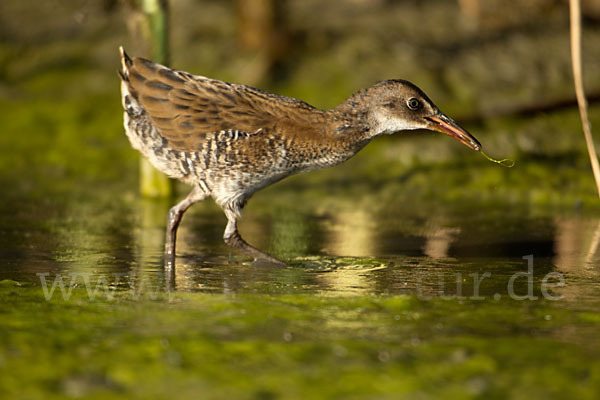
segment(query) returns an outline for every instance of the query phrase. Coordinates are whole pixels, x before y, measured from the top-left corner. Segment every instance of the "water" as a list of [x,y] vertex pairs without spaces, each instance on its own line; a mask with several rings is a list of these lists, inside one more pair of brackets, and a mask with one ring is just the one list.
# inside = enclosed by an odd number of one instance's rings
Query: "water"
[[[40,199],[14,193],[4,201],[1,235],[2,244],[0,279],[40,283],[39,274],[47,274],[48,278],[77,274],[121,287],[139,276],[164,284],[164,290],[234,293],[258,292],[273,293],[309,293],[345,295],[367,295],[472,296],[478,273],[482,278],[479,290],[482,297],[507,296],[510,278],[533,267],[533,282],[538,296],[544,277],[557,284],[559,275],[565,283],[551,291],[565,300],[588,299],[595,305],[599,298],[600,217],[579,209],[554,215],[547,212],[536,215],[530,209],[504,205],[463,204],[457,205],[435,204],[434,200],[424,204],[380,203],[374,207],[364,200],[358,205],[346,195],[332,195],[319,210],[319,200],[310,196],[303,204],[285,203],[270,207],[268,194],[251,201],[241,225],[241,232],[250,242],[286,260],[291,267],[279,269],[257,263],[230,250],[221,240],[225,220],[221,212],[210,200],[195,206],[186,215],[179,231],[175,269],[165,270],[162,252],[164,236],[164,219],[172,200],[142,200],[129,191],[121,196],[91,191],[73,197],[60,193]],[[283,196],[300,196],[293,187],[282,186]],[[518,287],[528,284],[527,276],[512,280]],[[367,199],[379,197],[379,193],[364,194]],[[253,208],[252,202],[267,203]]]
[[0,391],[12,398],[86,397],[109,398],[168,398],[176,387],[184,398],[201,392],[208,398],[303,398],[342,397],[443,398],[565,398],[577,391],[577,398],[595,398],[600,390],[600,340],[600,214],[579,205],[554,209],[507,202],[440,198],[417,195],[391,179],[386,182],[322,185],[301,177],[265,190],[251,199],[240,225],[241,234],[252,244],[288,262],[289,268],[274,268],[231,252],[221,239],[226,220],[219,208],[210,201],[196,205],[185,215],[179,231],[175,268],[165,269],[163,256],[164,218],[173,201],[140,199],[127,177],[122,181],[74,181],[51,186],[11,181],[0,205],[0,299],[3,304],[0,331]]

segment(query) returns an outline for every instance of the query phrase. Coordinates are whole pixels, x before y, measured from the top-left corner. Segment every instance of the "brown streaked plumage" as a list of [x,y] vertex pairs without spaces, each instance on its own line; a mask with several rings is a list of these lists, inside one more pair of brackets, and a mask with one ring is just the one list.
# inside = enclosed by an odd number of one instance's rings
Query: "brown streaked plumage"
[[377,136],[412,129],[431,129],[448,134],[476,151],[482,149],[477,140],[442,113],[422,91],[411,83],[401,80],[384,81],[352,95],[337,107],[329,110],[320,110],[302,101],[265,92],[248,86],[224,82],[171,69],[141,58],[130,59],[121,47],[122,68],[120,72],[125,131],[133,147],[141,152],[159,171],[193,186],[192,192],[170,210],[167,223],[165,254],[170,257],[175,256],[176,231],[182,216],[189,206],[210,196],[222,207],[228,220],[224,235],[225,242],[245,254],[276,263],[280,261],[246,243],[237,232],[237,221],[247,200],[257,191],[292,174],[333,166],[350,158]]

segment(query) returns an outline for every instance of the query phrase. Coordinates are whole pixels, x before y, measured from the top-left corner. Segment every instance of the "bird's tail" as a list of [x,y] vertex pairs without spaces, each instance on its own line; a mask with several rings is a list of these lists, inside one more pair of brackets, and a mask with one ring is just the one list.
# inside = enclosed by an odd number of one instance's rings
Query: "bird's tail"
[[137,99],[137,93],[133,88],[130,82],[129,75],[129,70],[133,64],[132,59],[127,54],[121,45],[119,49],[121,57],[121,69],[117,71],[121,79],[121,94],[123,107],[130,117],[139,117],[144,111]]

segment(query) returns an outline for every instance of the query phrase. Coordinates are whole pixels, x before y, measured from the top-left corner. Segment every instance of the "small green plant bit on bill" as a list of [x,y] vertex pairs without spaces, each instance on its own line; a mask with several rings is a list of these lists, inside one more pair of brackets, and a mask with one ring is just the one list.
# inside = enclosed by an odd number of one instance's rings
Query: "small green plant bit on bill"
[[496,163],[508,168],[512,168],[515,164],[515,161],[509,158],[507,158],[499,160],[494,159],[489,156],[481,149],[480,148],[480,153],[487,159],[492,162]]

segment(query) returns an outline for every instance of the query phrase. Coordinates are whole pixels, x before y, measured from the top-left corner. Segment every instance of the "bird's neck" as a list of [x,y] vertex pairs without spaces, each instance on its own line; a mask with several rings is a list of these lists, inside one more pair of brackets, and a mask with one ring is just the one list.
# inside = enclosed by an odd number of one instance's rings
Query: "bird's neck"
[[328,111],[332,124],[334,134],[343,135],[358,141],[369,140],[374,136],[372,130],[372,125],[367,101],[364,97],[366,92],[363,90],[352,95],[336,107]]

